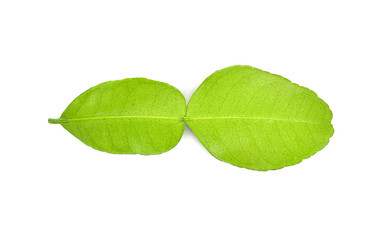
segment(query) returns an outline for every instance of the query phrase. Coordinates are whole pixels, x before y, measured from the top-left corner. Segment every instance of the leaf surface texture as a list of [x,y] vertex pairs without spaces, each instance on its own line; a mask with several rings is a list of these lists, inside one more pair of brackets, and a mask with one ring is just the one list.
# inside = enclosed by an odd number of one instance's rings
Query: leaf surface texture
[[52,123],[60,123],[63,127],[80,140],[87,145],[101,151],[112,153],[121,153],[149,155],[154,154],[159,154],[167,151],[174,147],[179,141],[183,133],[185,125],[182,120],[186,112],[186,104],[184,96],[175,88],[165,83],[142,78],[131,78],[127,79],[106,82],[91,88],[79,96],[68,106],[59,119],[48,119]]
[[237,65],[217,71],[207,78],[194,93],[188,104],[185,120],[203,145],[207,148],[210,153],[218,159],[236,166],[257,170],[268,170],[277,169],[296,164],[313,155],[327,145],[334,131],[331,123],[332,113],[328,105],[311,90],[292,83],[283,77],[248,66]]

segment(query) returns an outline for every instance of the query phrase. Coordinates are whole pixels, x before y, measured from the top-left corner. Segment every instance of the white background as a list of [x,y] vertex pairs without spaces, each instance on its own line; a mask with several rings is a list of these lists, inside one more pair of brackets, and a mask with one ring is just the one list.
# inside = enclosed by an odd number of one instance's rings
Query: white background
[[[17,239],[224,239],[390,239],[390,224],[389,89],[390,45],[389,28],[390,18],[388,1],[211,1],[80,1],[4,1],[0,2],[0,43],[1,115],[0,136],[1,140],[0,181],[0,240]],[[327,147],[300,164],[275,171],[259,172],[238,168],[219,161],[211,156],[187,127],[179,144],[169,152],[157,156],[115,155],[99,152],[83,144],[58,125],[49,125],[46,118],[59,117],[68,104],[83,91],[102,82],[130,77],[144,77],[168,83],[178,88],[188,99],[205,78],[216,70],[236,64],[246,64],[281,75],[313,90],[331,106],[335,133]]]

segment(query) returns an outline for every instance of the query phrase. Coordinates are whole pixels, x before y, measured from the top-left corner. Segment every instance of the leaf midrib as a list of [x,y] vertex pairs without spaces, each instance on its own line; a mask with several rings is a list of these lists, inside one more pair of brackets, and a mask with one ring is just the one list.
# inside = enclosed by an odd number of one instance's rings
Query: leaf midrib
[[100,120],[113,119],[144,119],[165,120],[186,121],[209,120],[216,120],[237,119],[258,120],[279,121],[294,122],[314,124],[320,124],[329,125],[332,123],[310,121],[295,119],[274,118],[264,117],[260,117],[238,116],[231,116],[197,117],[175,117],[153,116],[103,116],[99,117],[95,117],[73,118],[69,118],[49,119],[49,123],[54,123],[52,124],[61,123],[66,123],[84,121]]
[[165,120],[174,120],[181,121],[184,119],[181,117],[174,117],[154,116],[102,116],[100,117],[93,117],[73,118],[65,118],[53,119],[49,119],[49,123],[65,123],[83,121],[101,120],[112,119],[146,119]]
[[329,125],[332,123],[324,122],[320,122],[310,121],[295,119],[274,118],[266,117],[259,117],[239,116],[217,116],[219,117],[213,116],[215,117],[184,117],[185,122],[186,121],[201,120],[219,120],[234,119],[238,119],[257,120],[266,120],[277,121],[296,122],[313,124],[320,124]]

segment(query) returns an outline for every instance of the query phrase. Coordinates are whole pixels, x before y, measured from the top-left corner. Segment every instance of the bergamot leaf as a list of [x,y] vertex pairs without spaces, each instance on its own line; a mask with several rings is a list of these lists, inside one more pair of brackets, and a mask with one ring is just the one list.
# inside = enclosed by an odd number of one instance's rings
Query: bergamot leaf
[[159,154],[167,151],[174,147],[179,141],[183,133],[185,125],[182,121],[186,111],[186,104],[184,96],[175,88],[165,83],[142,78],[131,78],[120,80],[106,82],[91,88],[79,96],[68,106],[59,119],[49,119],[49,123],[58,123],[80,140],[87,145],[101,151],[112,153],[121,153],[149,155],[154,154]]
[[313,155],[327,145],[334,131],[331,124],[332,113],[327,104],[312,91],[291,82],[283,77],[248,66],[233,66],[215,72],[205,80],[195,92],[189,101],[185,121],[208,151],[219,160],[241,167],[257,170],[268,170],[277,169],[296,164]]

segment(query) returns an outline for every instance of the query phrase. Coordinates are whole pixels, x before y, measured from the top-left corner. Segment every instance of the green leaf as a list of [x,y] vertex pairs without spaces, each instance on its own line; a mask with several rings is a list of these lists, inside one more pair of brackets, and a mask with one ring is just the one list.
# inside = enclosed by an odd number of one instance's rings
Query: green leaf
[[68,106],[59,119],[49,119],[49,123],[58,123],[80,140],[87,145],[104,152],[115,153],[144,154],[142,155],[159,154],[169,150],[175,146],[179,141],[183,133],[185,125],[182,121],[186,111],[186,104],[184,96],[175,88],[165,83],[155,81],[142,78],[133,78],[115,81],[111,81],[100,84],[86,91],[79,96]]
[[291,82],[283,77],[248,66],[233,66],[218,71],[209,76],[194,93],[188,105],[185,121],[209,152],[219,160],[241,167],[257,170],[267,170],[278,169],[301,162],[326,146],[334,131],[331,124],[332,114],[327,104],[312,91]]

